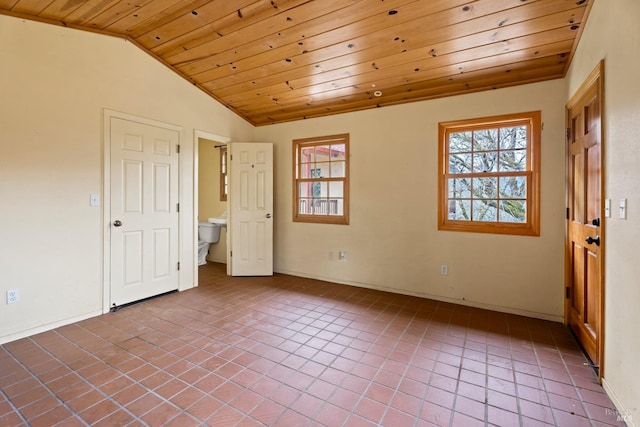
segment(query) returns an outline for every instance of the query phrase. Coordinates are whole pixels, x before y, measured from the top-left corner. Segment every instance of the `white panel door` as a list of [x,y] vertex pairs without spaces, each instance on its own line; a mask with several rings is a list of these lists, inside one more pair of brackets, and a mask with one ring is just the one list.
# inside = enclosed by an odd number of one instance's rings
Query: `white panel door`
[[230,159],[229,164],[229,192],[228,229],[230,245],[229,252],[230,263],[229,274],[235,276],[264,276],[273,275],[273,146],[269,143],[234,143],[229,144]]
[[178,271],[178,157],[179,131],[153,126],[111,116],[110,121],[110,227],[110,306],[114,307],[177,289],[179,284]]

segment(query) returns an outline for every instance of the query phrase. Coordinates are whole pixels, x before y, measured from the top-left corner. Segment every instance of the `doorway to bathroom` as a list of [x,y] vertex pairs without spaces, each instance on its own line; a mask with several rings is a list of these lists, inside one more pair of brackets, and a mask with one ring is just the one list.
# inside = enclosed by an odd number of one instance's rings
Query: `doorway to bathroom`
[[[273,143],[231,142],[229,138],[195,130],[195,189],[196,201],[195,206],[196,218],[195,237],[198,242],[198,223],[208,223],[210,218],[224,217],[227,228],[221,228],[218,241],[210,245],[205,260],[209,262],[225,263],[227,274],[233,276],[257,276],[273,274]],[[195,248],[195,259],[198,259],[199,243]],[[198,265],[196,261],[194,275],[198,278]]]
[[[228,180],[226,174],[227,170],[226,149],[229,139],[225,137],[197,132],[196,136],[197,150],[197,196],[198,200],[197,217],[198,223],[206,223],[208,218],[219,217],[226,214],[227,208]],[[227,227],[221,227],[218,241],[209,245],[205,258],[206,262],[227,263]]]

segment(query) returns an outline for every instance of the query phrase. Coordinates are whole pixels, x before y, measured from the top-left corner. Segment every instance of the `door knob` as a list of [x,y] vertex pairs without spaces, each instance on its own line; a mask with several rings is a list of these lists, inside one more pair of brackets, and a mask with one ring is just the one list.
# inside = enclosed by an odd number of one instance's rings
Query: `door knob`
[[592,226],[593,225],[596,226],[600,226],[600,218],[596,218],[591,221]]
[[116,220],[113,222],[113,226],[115,227],[119,227],[122,226],[122,222],[120,220]]
[[266,216],[266,218],[270,218],[273,216],[269,213],[267,213]]
[[600,240],[599,236],[597,236],[594,238],[593,239],[590,235],[586,240],[586,241],[588,244],[592,244],[594,243],[597,245],[595,246],[600,246]]

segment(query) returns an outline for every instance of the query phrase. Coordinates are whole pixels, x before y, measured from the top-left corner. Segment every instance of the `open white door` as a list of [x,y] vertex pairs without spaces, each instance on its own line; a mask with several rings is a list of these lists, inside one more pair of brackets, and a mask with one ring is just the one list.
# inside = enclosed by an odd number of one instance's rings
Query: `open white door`
[[110,291],[109,306],[114,307],[177,289],[179,285],[178,266],[179,215],[178,210],[178,149],[180,131],[115,117],[110,117],[105,126],[110,126],[110,207],[108,220],[110,243]]
[[229,161],[228,229],[228,274],[235,276],[267,276],[273,274],[273,145],[269,143],[245,143],[233,142],[228,145]]

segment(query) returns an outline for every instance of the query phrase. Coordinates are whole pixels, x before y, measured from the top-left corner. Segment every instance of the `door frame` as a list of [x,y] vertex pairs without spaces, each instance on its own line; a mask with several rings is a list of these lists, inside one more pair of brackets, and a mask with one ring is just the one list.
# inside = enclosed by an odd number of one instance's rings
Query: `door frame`
[[[167,123],[105,108],[103,112],[103,160],[102,164],[103,170],[102,224],[103,234],[102,279],[103,296],[102,305],[103,314],[110,311],[111,287],[111,200],[111,128],[110,124],[112,118],[116,118],[179,132],[179,144],[184,144],[184,132],[182,127]],[[178,257],[181,258],[184,236],[182,232],[183,224],[183,215],[178,212]],[[183,198],[181,183],[181,158],[178,162],[178,201],[182,206]],[[178,289],[180,289],[181,281],[181,274],[178,270]]]
[[[199,282],[198,269],[198,233],[199,211],[199,142],[201,138],[226,144],[231,144],[231,138],[215,134],[210,132],[194,129],[194,140],[193,187],[193,211],[194,215],[193,222],[193,254],[192,258],[194,261],[192,266],[194,281],[194,286],[198,286]],[[225,233],[227,241],[227,264],[229,253],[229,232]]]
[[[593,85],[597,84],[600,113],[600,196],[601,203],[600,210],[600,227],[599,234],[601,243],[599,250],[599,266],[600,271],[598,289],[600,297],[599,311],[598,315],[600,324],[597,338],[598,342],[597,349],[599,361],[598,368],[598,377],[600,384],[604,375],[605,323],[605,273],[606,219],[604,210],[605,198],[605,137],[604,127],[605,121],[604,98],[604,60],[601,60],[570,98],[565,107],[565,120],[566,128],[570,130],[570,121],[569,112]],[[567,216],[565,226],[565,289],[569,292],[572,272],[571,265],[569,230],[569,218]],[[565,195],[568,212],[569,192],[569,179],[570,141],[567,136],[565,143],[566,168]],[[564,323],[568,328],[571,307],[569,297],[565,293],[564,316]]]

